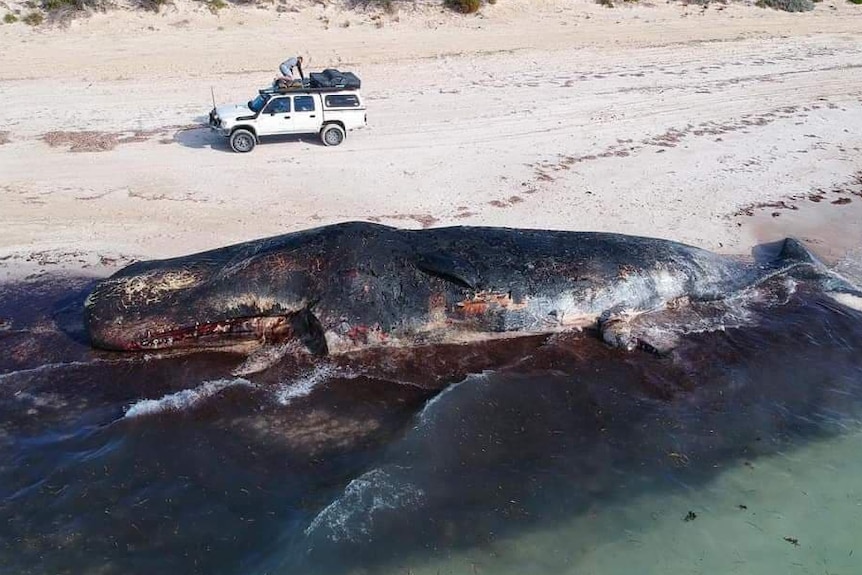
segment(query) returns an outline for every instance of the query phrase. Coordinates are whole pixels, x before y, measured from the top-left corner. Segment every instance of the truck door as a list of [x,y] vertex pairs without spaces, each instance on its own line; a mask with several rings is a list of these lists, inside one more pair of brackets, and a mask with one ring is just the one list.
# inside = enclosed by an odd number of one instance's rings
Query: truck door
[[309,95],[298,95],[294,97],[293,130],[297,133],[313,133],[319,131],[322,123],[322,110],[317,109],[317,97]]
[[273,98],[259,115],[256,124],[258,135],[268,135],[289,133],[293,132],[294,122],[291,112],[291,99],[288,97]]

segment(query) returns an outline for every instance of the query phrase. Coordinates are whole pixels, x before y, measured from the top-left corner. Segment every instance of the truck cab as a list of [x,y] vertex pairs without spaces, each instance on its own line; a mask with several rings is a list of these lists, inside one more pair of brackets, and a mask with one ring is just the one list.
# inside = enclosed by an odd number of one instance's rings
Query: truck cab
[[209,127],[220,135],[228,138],[233,151],[241,153],[249,152],[266,136],[293,134],[318,134],[323,144],[329,146],[339,146],[351,131],[365,126],[367,121],[366,109],[358,90],[303,87],[282,91],[270,88],[260,90],[257,96],[245,104],[225,105],[214,108],[209,115]]

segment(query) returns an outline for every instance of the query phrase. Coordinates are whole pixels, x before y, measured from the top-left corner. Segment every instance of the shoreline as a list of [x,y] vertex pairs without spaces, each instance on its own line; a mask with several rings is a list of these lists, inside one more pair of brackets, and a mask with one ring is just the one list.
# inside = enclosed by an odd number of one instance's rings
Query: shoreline
[[[743,242],[752,241],[749,245],[741,243],[738,250],[721,253],[749,256],[757,246],[782,240],[787,237],[794,237],[802,241],[822,261],[830,268],[841,273],[851,281],[862,284],[862,229],[857,223],[862,221],[862,196],[854,189],[836,188],[826,200],[812,200],[807,197],[788,198],[770,206],[751,206],[733,218]],[[61,250],[28,251],[26,248],[18,252],[10,251],[0,258],[0,287],[67,278],[77,281],[88,278],[95,280],[106,277],[135,262],[147,259],[145,255],[106,254],[82,251],[71,253]],[[247,238],[243,241],[261,239],[265,236]],[[174,254],[178,256],[194,253],[190,251]],[[839,200],[850,197],[851,201],[846,203]]]

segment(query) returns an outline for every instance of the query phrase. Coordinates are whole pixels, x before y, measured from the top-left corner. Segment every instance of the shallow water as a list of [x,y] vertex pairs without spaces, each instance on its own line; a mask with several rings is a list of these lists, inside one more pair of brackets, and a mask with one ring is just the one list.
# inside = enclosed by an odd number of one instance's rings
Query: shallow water
[[708,573],[862,573],[859,529],[862,507],[862,315],[802,286],[795,291],[781,287],[730,310],[697,310],[694,333],[679,334],[678,347],[666,357],[610,350],[590,334],[369,354],[314,365],[278,351],[251,360],[222,353],[129,355],[90,351],[83,336],[78,312],[85,280],[2,287],[0,385],[0,570],[10,573]]

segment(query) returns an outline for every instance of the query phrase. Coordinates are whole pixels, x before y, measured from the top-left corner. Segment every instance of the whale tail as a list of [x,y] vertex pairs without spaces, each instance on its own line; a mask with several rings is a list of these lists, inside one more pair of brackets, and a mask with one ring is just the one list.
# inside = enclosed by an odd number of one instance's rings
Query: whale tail
[[831,298],[848,307],[862,311],[862,289],[828,267],[800,241],[789,236],[782,242],[779,252],[773,263],[780,271],[789,273],[799,279],[815,281]]
[[763,274],[761,281],[779,275],[789,274],[798,279],[817,279],[829,271],[824,263],[800,241],[795,238],[788,237],[783,240],[758,245],[752,251],[755,261]]
[[777,261],[784,264],[793,266],[806,265],[819,269],[825,269],[825,265],[800,241],[791,237],[787,237],[782,243],[777,257]]

